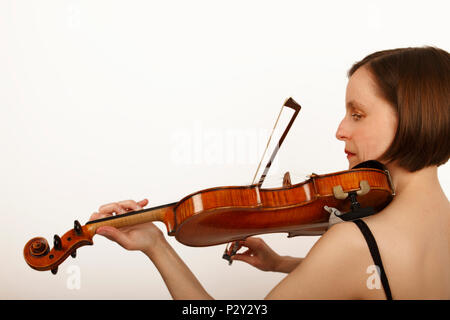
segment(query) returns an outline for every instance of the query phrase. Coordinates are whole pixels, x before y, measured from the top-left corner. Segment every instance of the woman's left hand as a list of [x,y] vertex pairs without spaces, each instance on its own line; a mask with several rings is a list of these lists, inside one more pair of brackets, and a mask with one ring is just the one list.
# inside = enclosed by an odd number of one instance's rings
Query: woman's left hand
[[[105,226],[99,227],[95,233],[101,235],[117,243],[127,250],[136,250],[145,251],[154,246],[157,241],[164,237],[163,232],[151,222],[125,227],[119,229],[109,226]],[[115,213],[118,215],[133,211],[140,210],[148,204],[148,198],[137,202],[133,200],[128,200],[101,205],[98,211],[92,214],[89,221],[103,218],[111,216]]]

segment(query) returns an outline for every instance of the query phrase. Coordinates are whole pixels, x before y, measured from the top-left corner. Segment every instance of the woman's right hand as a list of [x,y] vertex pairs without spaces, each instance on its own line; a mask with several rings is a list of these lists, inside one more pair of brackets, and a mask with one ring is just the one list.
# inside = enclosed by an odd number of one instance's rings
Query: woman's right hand
[[237,253],[230,258],[234,261],[236,260],[243,261],[263,271],[278,271],[278,267],[283,258],[274,251],[265,243],[263,239],[255,237],[249,237],[243,241],[239,241],[239,245],[242,247],[246,247],[249,249],[242,253]]

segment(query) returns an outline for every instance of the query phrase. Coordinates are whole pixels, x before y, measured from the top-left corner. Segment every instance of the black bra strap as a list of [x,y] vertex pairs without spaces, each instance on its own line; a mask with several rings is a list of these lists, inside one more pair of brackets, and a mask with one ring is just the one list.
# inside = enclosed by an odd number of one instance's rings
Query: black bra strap
[[376,243],[375,239],[372,233],[364,221],[359,219],[353,221],[359,228],[364,236],[369,248],[371,254],[376,266],[378,266],[380,270],[380,277],[387,299],[388,300],[392,300],[392,296],[390,288],[388,281],[382,262],[378,247]]

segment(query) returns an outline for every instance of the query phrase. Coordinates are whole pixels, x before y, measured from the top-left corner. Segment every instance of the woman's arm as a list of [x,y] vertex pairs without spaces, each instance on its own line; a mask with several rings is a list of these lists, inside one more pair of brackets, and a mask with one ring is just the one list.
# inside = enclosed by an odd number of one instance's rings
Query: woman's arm
[[195,276],[167,241],[162,234],[162,237],[150,248],[143,251],[155,265],[162,277],[173,299],[200,299],[204,300],[209,299],[213,299],[206,291]]
[[[138,250],[147,255],[154,264],[160,273],[173,299],[212,299],[194,275],[166,240],[161,230],[152,223],[146,223],[118,229],[113,227],[107,226],[99,227],[96,231],[96,233],[116,242],[127,250]],[[92,215],[90,220],[98,219],[110,216],[115,212],[119,214],[130,212],[130,210],[139,210],[147,204],[149,200],[145,199],[137,203],[133,200],[129,200],[112,203],[101,206],[98,211]]]

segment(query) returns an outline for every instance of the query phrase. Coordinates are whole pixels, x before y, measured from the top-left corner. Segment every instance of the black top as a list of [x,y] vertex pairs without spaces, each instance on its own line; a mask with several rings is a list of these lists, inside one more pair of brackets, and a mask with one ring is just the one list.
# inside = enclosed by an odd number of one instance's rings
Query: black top
[[380,277],[387,299],[388,300],[392,300],[392,296],[389,284],[382,262],[378,247],[376,243],[375,239],[372,233],[366,223],[362,219],[358,219],[353,221],[359,228],[364,236],[369,248],[371,254],[376,266],[380,269]]

